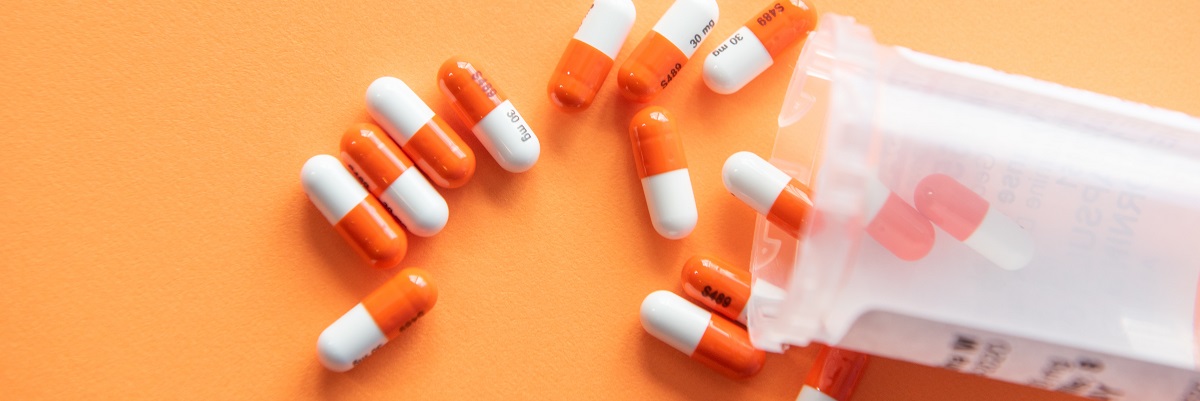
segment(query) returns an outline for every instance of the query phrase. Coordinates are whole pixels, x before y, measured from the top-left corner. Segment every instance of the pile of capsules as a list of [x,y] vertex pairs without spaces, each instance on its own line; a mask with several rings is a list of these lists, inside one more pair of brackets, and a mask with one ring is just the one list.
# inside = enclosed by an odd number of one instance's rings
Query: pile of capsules
[[[405,230],[424,238],[441,232],[449,218],[448,204],[429,181],[443,188],[460,188],[472,178],[477,164],[473,152],[452,128],[398,78],[384,76],[371,83],[366,92],[367,110],[377,124],[362,123],[353,125],[343,134],[340,144],[340,158],[324,154],[310,158],[302,168],[301,181],[308,198],[358,254],[376,269],[388,269],[397,266],[408,251]],[[345,372],[429,311],[437,301],[437,289],[427,272],[417,269],[404,269],[327,328],[318,339],[318,356],[326,368]],[[522,116],[475,64],[455,56],[444,63],[438,73],[439,86],[457,114],[502,168],[515,174],[531,169],[540,156],[540,142]]]
[[[407,251],[406,229],[417,236],[434,236],[448,223],[448,205],[429,181],[443,188],[462,187],[475,171],[475,155],[450,126],[438,116],[400,79],[382,76],[367,88],[366,101],[369,114],[378,125],[363,123],[350,127],[341,138],[340,157],[319,154],[305,163],[300,177],[309,199],[359,255],[379,270],[397,266]],[[641,307],[641,323],[650,334],[718,371],[735,378],[751,377],[761,369],[766,355],[752,346],[745,328],[729,320],[745,324],[745,308],[753,292],[781,292],[761,279],[752,286],[749,273],[713,258],[697,257],[686,262],[683,273],[684,293],[720,315],[712,314],[668,291],[657,291],[647,296]],[[318,339],[318,357],[326,367],[335,371],[348,371],[431,309],[439,294],[428,273],[418,269],[404,269],[327,328]],[[663,106],[649,106],[636,113],[629,126],[634,157],[654,229],[666,239],[686,238],[697,224],[697,210],[681,139],[674,116]],[[541,154],[539,140],[517,110],[474,63],[456,57],[444,62],[438,74],[439,86],[457,114],[501,167],[515,173],[529,170]],[[716,25],[719,11],[715,0],[676,0],[617,70],[618,89],[628,101],[647,103],[668,87]],[[704,63],[703,80],[715,93],[728,94],[738,91],[773,64],[776,56],[804,39],[816,24],[816,10],[799,0],[774,0],[710,53]],[[548,92],[552,104],[567,112],[585,110],[599,92],[632,28],[636,13],[632,0],[596,0],[568,45],[550,80]],[[723,169],[724,184],[736,197],[797,238],[812,207],[808,188],[755,154],[740,151],[729,158]],[[866,362],[866,355],[826,347],[822,350],[800,400],[846,400]],[[900,237],[890,238],[894,228],[885,221],[871,234],[899,256],[920,251]]]

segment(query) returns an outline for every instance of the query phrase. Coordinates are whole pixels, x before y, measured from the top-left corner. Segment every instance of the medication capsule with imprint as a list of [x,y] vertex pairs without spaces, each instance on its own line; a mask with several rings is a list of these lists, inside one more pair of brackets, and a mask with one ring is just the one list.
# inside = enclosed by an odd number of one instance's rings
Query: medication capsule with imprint
[[989,204],[986,200],[951,177],[941,174],[934,174],[920,180],[915,191],[914,202],[918,211],[939,227],[996,265],[1007,270],[1016,270],[1022,268],[1032,260],[1035,246],[1032,237],[1017,223]]
[[550,80],[548,91],[550,99],[556,106],[565,111],[577,111],[585,109],[591,104],[614,64],[614,60],[622,47],[635,20],[636,11],[632,0],[595,0],[577,31],[566,48]]
[[329,155],[318,155],[309,159],[302,168],[301,177],[302,184],[309,199],[342,237],[366,260],[375,268],[384,269],[394,267],[404,258],[407,248],[407,240],[403,230],[376,199],[368,193],[338,159]]
[[658,233],[667,239],[680,239],[690,234],[696,225],[698,217],[693,191],[680,133],[671,114],[663,107],[653,106],[639,111],[632,119],[629,130],[636,166],[646,199],[652,223]]
[[681,280],[683,291],[688,297],[704,306],[744,325],[747,321],[746,314],[752,295],[764,295],[774,298],[782,298],[785,294],[781,289],[764,280],[752,281],[752,277],[747,270],[736,267],[730,263],[715,257],[699,255],[686,260],[681,273]]
[[317,344],[318,358],[325,367],[335,372],[345,372],[357,365],[374,351],[394,338],[418,319],[431,310],[438,298],[438,290],[425,271],[414,268],[408,268],[401,271],[328,327],[319,336]]
[[448,207],[445,200],[380,127],[366,122],[352,125],[344,134],[341,141],[341,157],[344,163],[360,178],[372,195],[376,196],[401,223],[413,234],[424,237],[435,235],[446,225],[448,218]]
[[671,292],[660,290],[649,294],[642,302],[640,316],[643,327],[648,333],[692,358],[721,373],[733,378],[747,378],[759,373],[765,361],[765,352],[752,347],[747,330],[720,316],[712,314]]
[[458,188],[468,182],[475,172],[475,157],[472,151],[443,119],[437,115],[402,81],[393,77],[382,77],[377,79],[368,87],[366,98],[368,112],[431,181],[444,188]]
[[794,43],[800,42],[816,27],[817,17],[815,9],[802,0],[774,0],[709,54],[704,63],[703,78],[706,85],[715,92],[722,94],[730,94],[739,90],[772,65],[775,59]]
[[530,126],[513,105],[479,68],[478,64],[458,57],[452,57],[441,66],[438,75],[439,86],[464,124],[469,127],[481,143],[502,168],[510,172],[518,173],[526,171],[533,167],[540,155],[540,142]]
[[719,9],[715,0],[676,0],[658,21],[651,31],[645,36],[618,70],[618,85],[626,99],[638,102],[649,102],[673,80],[715,26],[719,16]]

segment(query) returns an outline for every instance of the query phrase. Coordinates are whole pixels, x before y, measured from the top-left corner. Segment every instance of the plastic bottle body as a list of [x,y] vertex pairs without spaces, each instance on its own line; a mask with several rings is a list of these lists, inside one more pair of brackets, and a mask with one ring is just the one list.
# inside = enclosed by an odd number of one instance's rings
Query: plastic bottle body
[[[751,269],[756,279],[772,282],[787,291],[780,299],[755,302],[746,314],[756,346],[771,349],[810,341],[1084,396],[1147,400],[1179,400],[1197,391],[1197,287],[1200,282],[1200,249],[1189,236],[1200,219],[1200,119],[875,43],[868,30],[845,17],[826,15],[802,54],[785,99],[773,161],[813,189],[813,220],[822,222],[821,231],[802,229],[802,242],[759,220]],[[924,223],[933,220],[933,245],[926,253],[901,256],[874,239],[867,227],[872,182],[884,184],[898,200],[917,207]],[[800,144],[815,135],[822,138],[819,152]],[[923,180],[941,174],[954,182]],[[976,202],[968,209],[957,208],[960,202]]]

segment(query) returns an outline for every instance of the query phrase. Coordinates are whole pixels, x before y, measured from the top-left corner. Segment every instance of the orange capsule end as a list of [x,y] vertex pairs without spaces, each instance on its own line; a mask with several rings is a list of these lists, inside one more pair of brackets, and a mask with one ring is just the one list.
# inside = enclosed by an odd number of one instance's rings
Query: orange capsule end
[[435,115],[428,123],[417,131],[401,148],[431,181],[444,188],[456,188],[466,184],[474,174],[476,166],[476,160],[473,152],[440,116]]
[[687,164],[685,156],[681,137],[676,129],[676,125],[672,116],[666,109],[658,106],[652,106],[639,111],[632,119],[629,130],[635,161],[640,179],[671,171],[687,168]]
[[618,85],[625,97],[631,101],[640,102],[649,102],[672,81],[687,62],[689,58],[667,39],[657,32],[651,30],[639,44],[618,70]]
[[812,202],[809,196],[809,188],[793,178],[788,183],[777,197],[766,217],[772,223],[794,237],[799,238],[801,229],[806,225],[806,220],[810,214]]
[[577,39],[572,39],[567,48],[550,80],[548,91],[550,99],[556,106],[565,111],[579,111],[585,109],[591,104],[606,78],[613,65],[614,61],[601,51]]
[[394,267],[403,259],[407,250],[407,240],[403,230],[374,196],[367,196],[364,200],[352,209],[334,225],[335,230],[347,241],[352,244],[358,253],[374,267],[378,269],[385,269]]
[[389,137],[381,128],[373,124],[365,123],[357,123],[347,129],[340,142],[341,159],[365,185],[372,194],[378,196],[384,191],[406,170],[413,167],[413,163]]
[[865,370],[869,360],[868,355],[832,347],[824,347],[819,353],[805,381],[805,385],[815,389],[837,401],[849,401],[857,385]]
[[890,193],[884,204],[873,220],[869,222],[865,229],[868,234],[900,259],[908,261],[920,260],[931,251],[935,241],[935,232],[932,224],[926,217],[910,206],[895,193]]
[[453,108],[466,125],[473,127],[506,99],[497,88],[492,85],[474,62],[455,56],[444,62],[438,73],[438,82],[443,93],[448,97]]
[[752,377],[761,370],[765,362],[765,352],[754,348],[745,329],[719,316],[713,315],[705,332],[702,337],[692,358],[729,377],[739,379]]
[[699,255],[691,258],[685,262],[681,275],[682,286],[685,294],[702,305],[732,320],[740,321],[742,312],[751,294],[751,277],[748,271],[737,268],[725,261],[714,257]]
[[776,57],[788,47],[804,37],[816,27],[818,17],[815,8],[801,0],[775,1],[763,9],[746,23],[746,27],[757,37],[772,57]]
[[436,303],[438,296],[438,289],[430,278],[429,273],[423,270],[414,268],[408,268],[401,271],[394,277],[366,297],[362,302],[364,307],[372,317],[379,328],[389,340],[394,338],[418,319],[431,310]]

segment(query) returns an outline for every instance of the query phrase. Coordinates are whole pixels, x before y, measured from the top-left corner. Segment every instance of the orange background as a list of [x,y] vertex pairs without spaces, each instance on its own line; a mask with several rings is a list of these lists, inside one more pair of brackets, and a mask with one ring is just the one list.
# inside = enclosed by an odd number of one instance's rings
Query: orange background
[[[769,155],[780,101],[798,49],[736,96],[715,96],[698,79],[703,56],[766,3],[723,0],[722,18],[691,64],[655,103],[673,109],[683,130],[701,218],[697,231],[684,241],[661,240],[650,227],[625,127],[637,108],[620,100],[611,77],[591,109],[569,116],[552,109],[545,92],[548,76],[588,7],[588,0],[433,2],[384,1],[217,4],[207,1],[83,2],[6,1],[0,12],[0,211],[0,399],[136,398],[141,399],[793,399],[815,353],[808,348],[770,357],[762,374],[745,382],[728,381],[645,334],[638,322],[639,301],[653,289],[679,290],[679,271],[685,258],[701,251],[746,263],[755,214],[725,192],[718,175],[725,157],[739,149]],[[366,119],[364,89],[374,78],[389,74],[405,79],[439,114],[452,115],[434,80],[437,67],[455,52],[476,59],[518,106],[542,139],[543,155],[536,168],[520,176],[503,172],[470,135],[463,136],[480,157],[476,177],[464,188],[443,191],[452,211],[449,226],[433,239],[412,238],[405,265],[425,267],[442,288],[434,311],[349,374],[329,373],[313,355],[317,334],[396,271],[374,271],[358,260],[303,195],[298,178],[301,164],[313,154],[335,152],[343,128]],[[1200,115],[1200,3],[1191,0],[1087,2],[1053,0],[839,1],[817,1],[817,8],[854,16],[874,30],[879,41]],[[1067,400],[1065,396],[893,361],[875,360],[855,400]],[[618,65],[670,4],[667,0],[638,0],[638,17]]]

